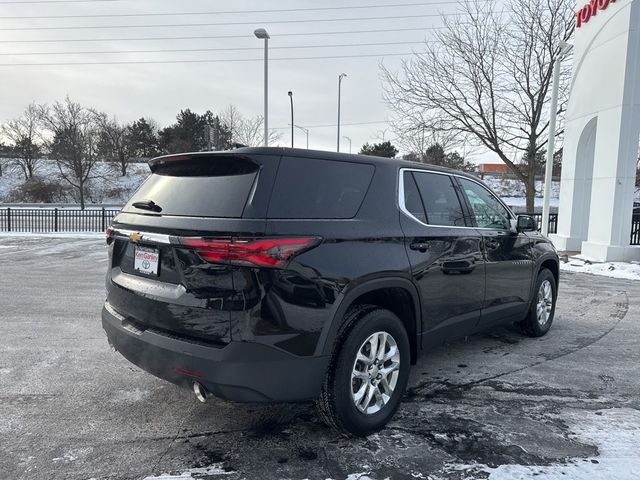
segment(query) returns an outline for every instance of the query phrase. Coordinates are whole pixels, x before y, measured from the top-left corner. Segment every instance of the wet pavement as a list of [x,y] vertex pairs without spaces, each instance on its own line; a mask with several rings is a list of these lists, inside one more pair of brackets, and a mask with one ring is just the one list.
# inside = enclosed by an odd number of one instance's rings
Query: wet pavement
[[145,373],[110,350],[100,324],[100,311],[104,296],[106,253],[102,239],[0,237],[0,477],[4,479],[72,479],[216,478],[405,479],[522,478],[640,478],[640,282],[610,279],[582,274],[563,274],[555,323],[548,336],[530,340],[511,328],[502,328],[438,348],[422,356],[412,371],[409,391],[395,418],[385,430],[366,439],[345,439],[321,424],[311,404],[283,405],[246,405],[215,400],[200,405],[191,393]]

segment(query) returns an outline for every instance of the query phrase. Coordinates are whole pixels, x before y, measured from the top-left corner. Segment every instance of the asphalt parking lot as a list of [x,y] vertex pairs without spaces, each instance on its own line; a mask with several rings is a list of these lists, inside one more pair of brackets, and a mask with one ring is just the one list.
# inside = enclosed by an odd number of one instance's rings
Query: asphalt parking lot
[[367,439],[341,438],[318,421],[311,405],[243,405],[214,400],[203,405],[191,393],[146,374],[109,349],[100,324],[106,254],[102,239],[62,239],[0,236],[0,479],[134,479],[247,478],[374,479],[553,478],[590,479],[601,478],[634,479],[640,476],[640,283],[578,274],[563,274],[555,324],[549,335],[540,339],[525,339],[514,330],[504,328],[445,346],[423,355],[413,371],[409,391],[399,413],[386,430]]

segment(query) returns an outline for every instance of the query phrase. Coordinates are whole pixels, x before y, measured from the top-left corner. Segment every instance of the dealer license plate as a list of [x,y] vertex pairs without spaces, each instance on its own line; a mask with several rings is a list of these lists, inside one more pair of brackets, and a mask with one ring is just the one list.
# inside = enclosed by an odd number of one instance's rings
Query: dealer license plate
[[134,251],[134,269],[139,272],[148,275],[158,275],[159,257],[159,250],[151,247],[135,246]]

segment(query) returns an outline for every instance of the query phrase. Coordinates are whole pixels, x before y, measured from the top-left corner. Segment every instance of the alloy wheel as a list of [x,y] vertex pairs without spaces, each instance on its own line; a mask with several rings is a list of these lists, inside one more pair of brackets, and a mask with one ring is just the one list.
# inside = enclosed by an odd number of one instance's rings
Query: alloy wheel
[[544,280],[539,287],[537,309],[537,320],[539,325],[542,326],[546,325],[550,317],[553,305],[553,290],[549,280]]
[[353,367],[351,378],[351,393],[353,402],[359,411],[366,414],[373,414],[378,412],[388,403],[392,396],[398,380],[400,364],[400,353],[395,339],[388,332],[380,331],[374,333],[367,338],[359,348]]

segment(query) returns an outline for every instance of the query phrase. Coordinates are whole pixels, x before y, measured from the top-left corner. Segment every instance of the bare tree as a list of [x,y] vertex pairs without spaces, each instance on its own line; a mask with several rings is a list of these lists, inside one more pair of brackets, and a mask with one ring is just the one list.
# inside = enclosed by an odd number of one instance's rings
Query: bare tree
[[[262,146],[264,143],[264,121],[262,115],[258,115],[252,118],[245,118],[239,126],[236,137],[238,143],[249,146]],[[281,140],[282,134],[274,129],[269,131],[268,145],[275,145]]]
[[[228,105],[220,114],[220,120],[229,130],[231,134],[231,142],[249,146],[261,146],[264,144],[263,117],[259,115],[250,118],[244,117],[234,105]],[[281,138],[282,134],[272,129],[269,133],[269,138],[268,145],[276,144]]]
[[462,150],[465,157],[473,152],[468,152],[466,147],[469,142],[466,136],[460,134],[455,132],[436,130],[430,127],[430,123],[424,116],[424,111],[411,112],[412,116],[402,115],[398,115],[390,121],[396,144],[399,146],[400,150],[406,154],[411,154],[419,158],[424,158],[428,149],[433,145],[439,145],[446,151],[457,149]]
[[20,169],[24,175],[26,181],[31,179],[38,166],[41,154],[41,146],[38,133],[39,124],[38,107],[32,102],[24,111],[21,116],[10,121],[1,126],[1,130],[3,134],[12,144],[7,148],[11,153],[11,157],[10,164]]
[[[462,15],[454,17],[443,17],[444,29],[436,33],[436,42],[426,44],[425,51],[404,62],[398,74],[383,68],[386,101],[397,114],[412,117],[421,115],[429,129],[439,132],[467,135],[480,145],[495,153],[525,185],[527,211],[534,211],[536,154],[546,147],[548,127],[548,104],[554,63],[561,51],[561,42],[570,39],[574,28],[573,4],[567,0],[509,0],[498,8],[495,1],[470,0],[461,5]],[[566,87],[561,90],[560,113],[565,109]]]
[[98,138],[98,128],[95,113],[66,97],[63,102],[57,102],[50,106],[46,105],[39,107],[39,116],[46,133],[46,141],[51,155],[55,160],[62,178],[77,191],[79,203],[84,210],[87,184],[93,177],[93,170],[98,160],[97,150]]
[[122,177],[126,176],[130,158],[133,150],[130,140],[130,126],[119,122],[115,117],[109,118],[106,113],[90,110],[93,114],[99,130],[99,139],[98,148],[99,154],[107,160],[118,164]]
[[230,103],[219,115],[220,122],[226,126],[230,133],[232,142],[243,143],[237,140],[238,133],[241,127],[245,120],[243,116],[235,106]]

